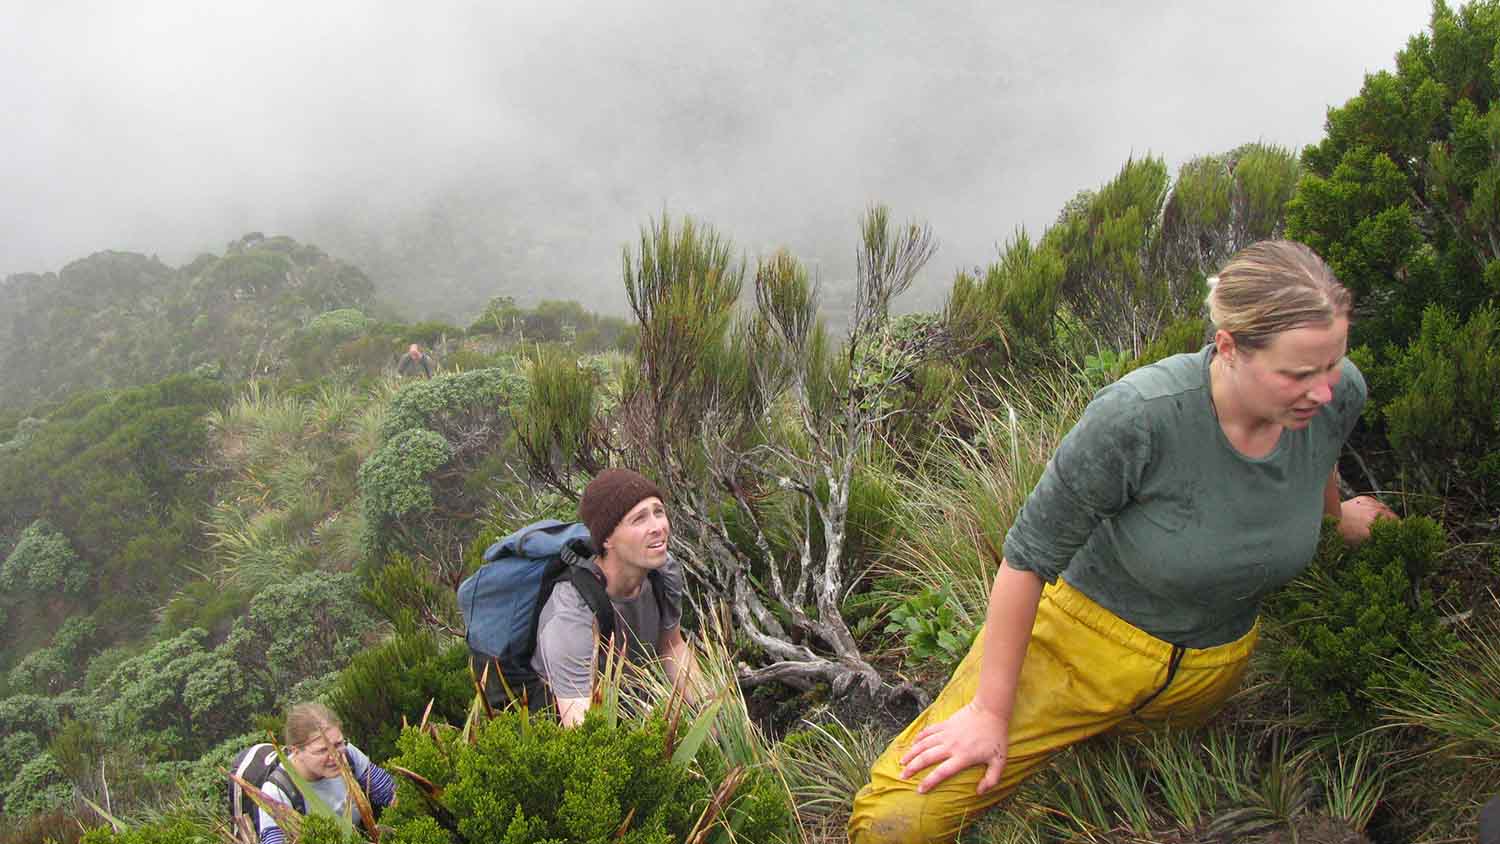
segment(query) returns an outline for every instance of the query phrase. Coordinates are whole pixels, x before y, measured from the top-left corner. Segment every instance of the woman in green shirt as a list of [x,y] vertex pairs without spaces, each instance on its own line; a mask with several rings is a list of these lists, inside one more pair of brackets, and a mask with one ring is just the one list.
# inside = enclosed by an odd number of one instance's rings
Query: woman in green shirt
[[1269,240],[1242,250],[1224,267],[1208,298],[1215,338],[1202,351],[1172,357],[1132,373],[1100,391],[1062,443],[1007,534],[984,628],[943,692],[884,752],[856,799],[849,832],[852,843],[950,841],[975,814],[991,806],[1065,746],[1116,727],[1197,723],[1209,717],[1238,686],[1256,640],[1259,600],[1300,573],[1314,556],[1323,515],[1335,516],[1349,542],[1366,538],[1372,519],[1394,514],[1371,497],[1340,501],[1336,460],[1366,401],[1364,378],[1345,357],[1351,298],[1322,261],[1302,244]]

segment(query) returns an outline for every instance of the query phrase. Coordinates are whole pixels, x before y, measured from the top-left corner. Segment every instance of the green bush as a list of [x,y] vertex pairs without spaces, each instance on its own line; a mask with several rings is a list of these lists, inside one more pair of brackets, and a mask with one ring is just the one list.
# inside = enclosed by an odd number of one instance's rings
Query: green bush
[[8,818],[23,818],[56,809],[70,802],[73,796],[73,788],[55,759],[48,753],[41,753],[23,764],[8,783],[0,786],[0,804]]
[[[666,751],[665,725],[660,719],[614,727],[594,710],[579,729],[565,729],[549,718],[528,719],[523,713],[506,712],[481,727],[472,746],[451,729],[439,731],[440,738],[410,728],[398,739],[401,755],[394,763],[418,773],[442,789],[437,808],[405,779],[399,784],[398,803],[384,817],[395,828],[391,841],[452,844],[457,839],[440,830],[449,818],[465,840],[508,844],[622,841],[631,844],[672,844],[685,841],[724,773],[710,770],[705,778],[672,761]],[[790,823],[785,798],[770,773],[750,768],[736,805],[726,813],[738,841],[771,842],[785,837]]]
[[373,526],[397,519],[410,512],[422,513],[431,509],[434,502],[427,476],[452,459],[452,449],[441,435],[425,429],[416,429],[401,432],[390,439],[360,467],[358,476],[367,518]]
[[352,338],[361,334],[370,324],[369,318],[360,310],[353,308],[344,308],[322,313],[312,319],[304,331],[321,339],[338,341]]
[[154,646],[143,654],[123,661],[105,682],[98,695],[105,724],[122,742],[133,742],[161,753],[165,758],[189,759],[225,737],[241,732],[253,714],[270,705],[266,690],[223,649],[205,650],[206,631],[194,628]]
[[102,826],[89,831],[81,840],[80,844],[216,844],[220,839],[210,829],[206,829],[193,819],[186,817],[175,817],[116,833],[110,827]]
[[8,736],[20,732],[29,732],[40,738],[47,738],[61,725],[62,714],[55,700],[45,697],[27,694],[21,694],[12,696],[0,701],[0,735]]
[[392,398],[382,430],[382,438],[389,439],[404,431],[423,428],[445,433],[462,429],[472,422],[497,417],[515,400],[525,397],[526,379],[517,373],[503,369],[483,369],[409,382]]
[[1065,270],[1063,259],[1053,245],[1034,243],[1022,229],[1003,248],[999,260],[989,265],[981,280],[965,272],[956,276],[944,314],[945,324],[960,350],[982,361],[993,363],[1034,360],[1052,344],[1059,293]]
[[1267,611],[1281,623],[1290,642],[1274,659],[1294,693],[1337,727],[1356,731],[1375,724],[1375,704],[1385,690],[1423,681],[1414,667],[1417,660],[1435,659],[1452,652],[1459,645],[1452,632],[1440,623],[1440,616],[1423,581],[1435,572],[1446,543],[1440,527],[1430,519],[1418,516],[1400,520],[1378,520],[1372,527],[1371,537],[1360,546],[1347,547],[1331,519],[1326,521],[1317,556],[1305,575],[1267,602]]
[[1152,364],[1175,354],[1199,351],[1205,345],[1209,327],[1208,321],[1201,317],[1192,317],[1175,322],[1144,347],[1140,354],[1121,363],[1115,373],[1118,378],[1138,368]]
[[1356,359],[1369,369],[1372,407],[1366,413],[1383,422],[1390,442],[1406,460],[1411,480],[1425,490],[1447,492],[1456,475],[1473,483],[1481,496],[1500,492],[1500,474],[1493,474],[1490,465],[1500,461],[1500,330],[1500,309],[1484,306],[1463,323],[1445,309],[1433,305],[1424,312],[1419,335],[1404,349],[1389,347],[1379,359],[1364,349]]
[[0,590],[25,590],[37,595],[46,595],[57,592],[76,596],[87,585],[90,573],[88,568],[73,550],[66,537],[41,519],[26,528],[21,534],[17,543],[0,568]]
[[428,632],[403,632],[375,648],[358,653],[338,677],[326,700],[342,719],[344,732],[353,738],[366,753],[377,760],[394,756],[403,718],[409,723],[418,724],[431,700],[433,718],[445,723],[461,723],[475,692],[468,668],[468,649],[460,639],[440,642]]
[[362,601],[356,576],[349,573],[310,572],[284,583],[272,584],[257,595],[220,650],[230,653],[240,670],[261,674],[279,695],[304,678],[320,676],[343,666],[362,646],[363,637],[374,629],[376,620]]

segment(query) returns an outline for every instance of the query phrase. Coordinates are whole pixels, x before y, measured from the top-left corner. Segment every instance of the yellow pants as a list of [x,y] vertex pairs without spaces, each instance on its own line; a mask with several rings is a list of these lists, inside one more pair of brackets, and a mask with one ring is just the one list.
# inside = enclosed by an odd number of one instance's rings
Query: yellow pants
[[[1209,718],[1238,687],[1257,637],[1258,626],[1237,641],[1207,649],[1178,649],[1139,630],[1060,580],[1044,589],[1020,675],[1010,724],[1008,757],[999,786],[981,795],[974,793],[985,769],[973,766],[947,779],[927,794],[917,794],[916,786],[926,771],[902,780],[900,759],[922,728],[946,719],[974,697],[978,685],[984,637],[983,629],[938,699],[897,736],[871,768],[871,781],[856,794],[849,829],[851,844],[898,844],[953,841],[976,816],[1002,799],[1062,748],[1120,726],[1194,725]],[[1168,684],[1169,665],[1179,663]]]

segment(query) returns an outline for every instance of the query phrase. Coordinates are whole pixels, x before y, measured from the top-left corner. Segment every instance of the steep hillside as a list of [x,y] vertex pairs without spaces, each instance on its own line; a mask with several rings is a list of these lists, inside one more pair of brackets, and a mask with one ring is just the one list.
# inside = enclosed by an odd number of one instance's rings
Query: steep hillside
[[7,303],[0,321],[0,408],[24,407],[86,389],[139,385],[204,365],[235,377],[266,370],[293,332],[316,314],[341,307],[366,308],[373,302],[373,285],[361,270],[289,237],[266,237],[253,232],[230,244],[222,256],[206,254],[175,270],[154,257],[106,250],[69,264],[57,273],[12,275],[0,283],[0,300]]

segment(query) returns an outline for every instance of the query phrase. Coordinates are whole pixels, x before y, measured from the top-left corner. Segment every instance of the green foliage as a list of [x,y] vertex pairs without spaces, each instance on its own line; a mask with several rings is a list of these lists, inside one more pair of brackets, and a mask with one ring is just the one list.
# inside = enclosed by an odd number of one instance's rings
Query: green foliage
[[344,308],[322,313],[313,318],[308,324],[305,331],[316,336],[325,341],[339,341],[352,338],[364,332],[371,322],[361,310],[353,308]]
[[477,369],[408,383],[395,394],[380,425],[380,444],[360,468],[358,477],[365,523],[364,548],[372,564],[388,553],[401,552],[430,561],[435,580],[455,588],[463,565],[463,551],[472,533],[471,522],[494,504],[494,488],[508,480],[513,444],[511,411],[526,402],[526,377],[510,369]]
[[1173,323],[1144,347],[1138,355],[1118,363],[1112,373],[1114,378],[1122,377],[1135,369],[1152,364],[1172,355],[1200,351],[1206,342],[1210,325],[1203,317],[1189,317]]
[[266,677],[269,689],[284,690],[305,677],[319,676],[344,665],[361,647],[362,637],[371,631],[376,621],[361,600],[357,577],[350,573],[309,572],[290,581],[265,588],[252,601],[248,612],[238,623],[221,649],[233,655],[235,665]]
[[363,498],[366,518],[373,527],[400,518],[410,512],[425,513],[435,505],[429,475],[452,460],[453,451],[447,440],[435,432],[423,429],[405,430],[390,439],[359,468],[359,483]]
[[[392,762],[427,778],[442,789],[441,804],[467,840],[514,844],[560,841],[587,842],[617,840],[636,844],[684,842],[718,782],[697,777],[686,767],[667,761],[664,723],[658,719],[612,727],[594,711],[578,729],[564,729],[551,719],[529,719],[522,713],[506,712],[481,727],[473,746],[463,740],[455,729],[440,730],[438,738],[411,728],[398,740],[402,755]],[[383,819],[394,828],[393,841],[429,842],[450,840],[438,834],[427,800],[405,781],[400,782],[397,803]],[[741,841],[771,842],[785,835],[789,820],[783,800],[754,802],[755,812],[728,810],[728,817]],[[744,795],[777,788],[774,778],[762,769],[750,769],[739,791]]]
[[78,674],[69,670],[68,665],[54,648],[37,649],[24,657],[8,675],[7,680],[10,691],[48,695],[55,694],[76,683]]
[[[370,576],[370,582],[363,592],[364,599],[385,620],[399,627],[420,621],[424,624],[452,630],[461,629],[462,621],[457,604],[456,591],[449,585],[437,582],[422,563],[407,554],[393,553],[382,566]],[[485,545],[465,555],[465,559],[474,561],[472,568],[477,569]],[[482,537],[489,534],[482,529]]]
[[12,818],[24,818],[59,808],[71,802],[73,795],[72,787],[54,758],[48,753],[42,753],[25,762],[14,774],[8,783],[0,786],[0,803],[3,807],[5,815]]
[[326,701],[342,719],[345,733],[359,737],[360,746],[373,758],[384,759],[394,755],[402,721],[419,724],[430,701],[432,718],[449,723],[462,723],[475,692],[468,668],[468,649],[461,640],[449,639],[441,642],[428,632],[409,631],[400,633],[379,646],[358,653],[340,673]]
[[1331,519],[1326,522],[1317,557],[1306,575],[1267,602],[1267,610],[1283,625],[1290,642],[1274,656],[1290,687],[1321,715],[1340,728],[1358,730],[1374,724],[1376,702],[1391,689],[1424,682],[1414,669],[1417,660],[1441,658],[1458,647],[1454,634],[1440,623],[1440,616],[1423,582],[1437,570],[1446,545],[1441,529],[1431,520],[1421,517],[1374,522],[1370,539],[1354,549],[1345,545]]
[[1133,351],[1155,334],[1161,319],[1172,314],[1173,301],[1166,278],[1153,263],[1154,244],[1160,235],[1161,210],[1168,194],[1169,179],[1164,162],[1158,157],[1128,160],[1115,178],[1096,191],[1079,195],[1043,238],[1043,247],[1053,249],[1063,258],[1063,274],[1058,291],[1061,298],[1090,331],[1108,346]]
[[7,736],[23,732],[28,732],[40,738],[47,738],[60,726],[62,714],[56,701],[47,697],[24,694],[12,696],[0,701],[0,735]]
[[188,816],[177,816],[132,828],[118,833],[108,826],[102,826],[92,829],[81,839],[80,844],[216,844],[220,839],[197,820]]
[[1456,474],[1472,483],[1482,495],[1500,491],[1500,401],[1500,307],[1483,306],[1462,323],[1449,311],[1432,305],[1423,315],[1420,333],[1406,348],[1389,347],[1379,360],[1365,351],[1360,358],[1370,366],[1371,404],[1366,413],[1382,422],[1391,444],[1406,458],[1411,479],[1423,489],[1438,493],[1448,489]]
[[134,742],[169,759],[190,759],[227,736],[240,733],[253,714],[271,704],[267,692],[222,649],[208,650],[204,647],[207,634],[200,629],[192,629],[157,644],[143,654],[123,661],[99,690],[99,715],[109,730],[122,740]]
[[1494,2],[1482,0],[1454,9],[1444,3],[1434,6],[1430,32],[1416,35],[1396,57],[1396,70],[1367,74],[1360,94],[1328,112],[1326,137],[1303,154],[1307,172],[1288,210],[1288,232],[1320,253],[1365,307],[1352,330],[1354,344],[1403,344],[1416,335],[1424,309],[1435,304],[1464,319],[1500,292],[1494,262],[1500,237],[1500,166],[1494,153],[1500,138],[1496,128],[1494,64],[1500,39],[1500,15]]
[[161,633],[168,638],[189,629],[200,628],[208,631],[212,640],[222,640],[228,633],[237,619],[248,607],[250,596],[239,588],[224,586],[204,579],[187,584],[167,605],[161,621]]
[[41,754],[43,745],[37,734],[27,731],[19,731],[6,734],[0,741],[0,770],[9,771],[16,771],[27,761]]
[[960,616],[955,598],[949,588],[926,590],[891,608],[890,620],[885,632],[902,636],[913,658],[923,661],[935,661],[948,670],[954,669],[967,653],[979,628],[972,625]]
[[105,251],[67,265],[57,274],[13,276],[7,280],[7,308],[0,325],[0,404],[30,405],[40,400],[82,390],[145,383],[200,366],[219,367],[230,379],[280,368],[287,360],[279,354],[314,315],[343,308],[366,308],[373,298],[373,284],[359,270],[289,239],[248,237],[229,245],[224,257],[206,255],[176,271],[149,256]]
[[78,595],[88,583],[91,574],[69,544],[68,539],[44,521],[35,521],[22,532],[17,543],[0,568],[0,590],[26,590],[37,596],[47,596],[55,592]]
[[1007,242],[998,261],[989,265],[982,280],[977,281],[967,273],[960,273],[955,279],[945,311],[945,321],[959,349],[974,350],[983,358],[995,358],[1001,362],[1013,360],[1033,360],[1051,345],[1060,290],[1065,270],[1063,258],[1050,242],[1034,245],[1023,228]]
[[366,839],[356,830],[347,830],[334,818],[326,815],[314,814],[307,816],[304,820],[299,844],[363,844]]
[[426,429],[446,433],[464,429],[476,421],[494,418],[513,402],[525,396],[525,379],[517,373],[503,369],[486,369],[436,377],[407,383],[392,397],[382,429],[382,437],[388,439],[409,430]]
[[565,476],[575,460],[582,461],[585,474],[595,474],[601,467],[594,462],[602,447],[602,433],[595,417],[598,376],[593,369],[582,366],[575,360],[554,353],[541,355],[528,370],[527,401],[516,413],[517,437],[534,472],[545,468],[552,475]]

